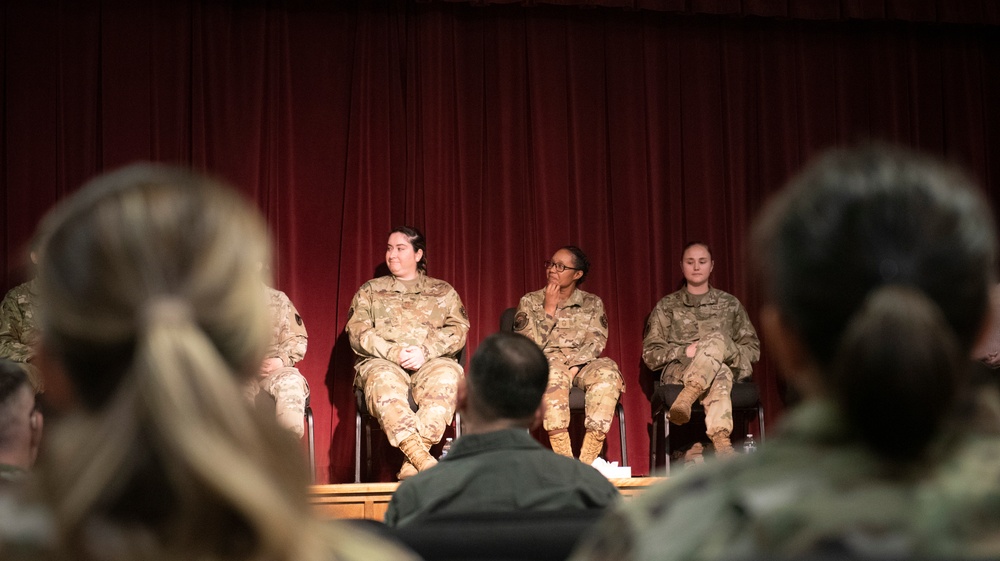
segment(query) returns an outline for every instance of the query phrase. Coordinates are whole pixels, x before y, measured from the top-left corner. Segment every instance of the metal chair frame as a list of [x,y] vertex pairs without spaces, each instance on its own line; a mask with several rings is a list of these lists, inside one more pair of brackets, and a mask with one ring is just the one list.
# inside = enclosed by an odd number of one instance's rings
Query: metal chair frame
[[[364,426],[364,445],[366,464],[366,474],[370,475],[372,471],[372,423],[377,421],[368,410],[363,390],[355,387],[356,407],[355,446],[355,483],[361,483],[361,474],[362,426]],[[456,439],[462,435],[462,423],[460,414],[456,409],[452,425]],[[415,413],[418,409],[411,392],[408,396],[409,406]]]
[[[657,443],[658,439],[656,433],[657,425],[662,423],[663,429],[665,464],[666,475],[670,474],[670,427],[671,423],[667,417],[671,405],[683,386],[679,384],[662,384],[658,382],[654,386],[652,418],[653,432],[650,444],[650,471],[654,469],[658,454]],[[759,390],[753,382],[748,381],[735,383],[731,395],[733,399],[733,411],[742,413],[755,412],[759,425],[759,441],[763,442],[765,438],[764,407],[760,399]],[[692,414],[697,413],[704,414],[704,409],[701,403],[697,402],[692,406]],[[673,392],[673,399],[664,399],[663,394]]]

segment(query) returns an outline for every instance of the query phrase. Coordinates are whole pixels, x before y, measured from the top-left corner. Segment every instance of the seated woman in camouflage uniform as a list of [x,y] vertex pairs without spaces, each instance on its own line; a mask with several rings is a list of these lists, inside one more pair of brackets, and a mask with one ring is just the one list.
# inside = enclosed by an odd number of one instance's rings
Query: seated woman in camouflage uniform
[[731,392],[734,381],[749,380],[753,365],[760,357],[759,340],[743,306],[735,296],[710,286],[709,282],[714,263],[709,246],[700,242],[691,242],[683,250],[681,266],[684,277],[684,287],[660,300],[649,316],[643,340],[643,360],[652,371],[661,371],[661,382],[665,384],[682,384],[684,388],[671,406],[668,415],[671,422],[682,425],[690,419],[691,405],[701,398],[706,414],[706,430],[718,455],[731,455],[733,451],[730,440],[733,427]]
[[[402,451],[406,459],[397,476],[402,480],[438,463],[429,453],[430,447],[440,441],[455,412],[457,384],[464,372],[456,358],[465,345],[470,323],[458,293],[447,282],[426,276],[426,243],[422,234],[414,228],[398,227],[390,233],[386,250],[386,262],[391,274],[365,283],[354,296],[346,327],[352,348],[357,356],[355,386],[363,390],[368,409],[379,421],[390,443]],[[414,413],[409,406],[408,397],[411,393],[419,411]]]
[[1000,427],[995,416],[958,417],[970,409],[970,352],[984,325],[998,252],[990,208],[965,177],[922,156],[882,146],[831,150],[794,180],[756,222],[753,245],[765,298],[760,321],[777,363],[804,399],[783,418],[778,434],[754,453],[689,471],[646,493],[607,519],[574,559],[663,560],[770,559],[808,555],[847,558],[998,558],[1000,522],[996,514],[1000,499]]
[[265,225],[260,215],[232,191],[182,170],[139,164],[95,179],[47,215],[38,278],[40,344],[34,359],[47,384],[46,403],[53,414],[26,501],[0,500],[0,558],[7,560],[231,560],[308,561],[398,559],[404,553],[314,517],[307,498],[308,473],[299,448],[270,416],[257,415],[242,396],[243,386],[257,375],[272,327],[258,268],[270,255]]
[[586,390],[586,434],[580,452],[580,461],[591,465],[601,452],[620,395],[624,390],[624,381],[617,364],[608,357],[600,358],[608,339],[608,323],[603,303],[600,297],[577,288],[587,277],[590,263],[583,251],[573,245],[559,249],[545,265],[547,280],[546,288],[522,296],[515,317],[514,330],[528,337],[541,347],[549,363],[548,387],[544,395],[545,409],[543,423],[554,452],[569,457],[574,456],[568,431],[570,418],[569,393],[573,385]]

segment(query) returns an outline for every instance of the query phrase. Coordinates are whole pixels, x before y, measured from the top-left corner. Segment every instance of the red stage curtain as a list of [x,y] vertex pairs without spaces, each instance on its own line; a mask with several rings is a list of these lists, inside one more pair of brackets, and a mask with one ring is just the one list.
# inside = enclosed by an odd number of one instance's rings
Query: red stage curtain
[[[684,14],[636,10],[407,2],[40,0],[5,4],[2,25],[2,198],[0,254],[5,290],[23,278],[19,251],[43,212],[94,173],[140,159],[186,163],[226,178],[259,204],[276,236],[276,281],[303,312],[311,344],[301,368],[310,380],[318,425],[320,482],[347,482],[353,475],[352,355],[342,335],[351,296],[382,261],[386,233],[394,224],[411,223],[426,231],[430,273],[455,285],[473,319],[468,351],[495,329],[501,311],[544,283],[541,263],[559,246],[573,242],[588,251],[594,266],[584,288],[603,296],[611,322],[607,355],[618,361],[626,375],[630,460],[637,475],[647,471],[649,405],[639,363],[644,318],[658,299],[678,286],[680,247],[690,239],[706,240],[715,249],[714,285],[738,295],[756,321],[761,296],[745,261],[748,226],[765,201],[805,160],[824,147],[874,137],[918,147],[959,162],[984,182],[994,202],[1000,189],[1000,35],[995,26],[949,24],[941,2],[842,1],[837,22],[778,12],[773,19],[706,16],[713,4],[722,13],[762,13],[764,2],[682,2]],[[782,410],[766,339],[756,373],[771,420]],[[892,17],[889,10],[919,4],[936,17]],[[822,7],[827,2],[787,2],[788,10]],[[618,456],[617,428],[608,439],[612,460]]]

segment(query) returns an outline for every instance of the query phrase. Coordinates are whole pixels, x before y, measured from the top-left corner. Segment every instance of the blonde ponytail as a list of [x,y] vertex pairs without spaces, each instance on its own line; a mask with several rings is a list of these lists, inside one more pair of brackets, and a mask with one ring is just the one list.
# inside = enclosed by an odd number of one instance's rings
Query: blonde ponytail
[[258,265],[269,262],[269,247],[262,219],[232,192],[185,171],[155,166],[134,166],[96,179],[47,217],[39,276],[42,294],[41,325],[47,345],[63,366],[81,406],[54,426],[40,474],[68,556],[86,559],[90,529],[97,523],[115,534],[114,544],[100,543],[102,558],[158,557],[319,561],[330,557],[306,503],[307,475],[300,450],[270,416],[258,416],[243,397],[243,386],[258,370],[268,332],[268,314]]

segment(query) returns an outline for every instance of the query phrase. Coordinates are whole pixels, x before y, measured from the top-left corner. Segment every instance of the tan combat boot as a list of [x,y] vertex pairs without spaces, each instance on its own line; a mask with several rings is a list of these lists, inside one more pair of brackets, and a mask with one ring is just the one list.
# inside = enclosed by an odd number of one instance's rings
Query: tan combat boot
[[730,432],[726,430],[720,430],[710,436],[714,447],[716,456],[722,457],[735,455],[735,453],[730,441]]
[[405,460],[396,476],[399,481],[402,481],[418,473],[417,469],[408,461]]
[[693,385],[685,385],[684,387],[669,409],[668,416],[669,421],[675,424],[680,425],[687,423],[690,419],[691,415],[691,408],[694,403],[703,392],[705,390]]
[[704,459],[703,455],[704,447],[699,441],[691,446],[691,448],[684,454],[683,458],[684,466],[687,467],[693,466],[704,463]]
[[552,450],[557,454],[572,458],[574,457],[570,438],[567,430],[563,429],[562,430],[550,431],[548,434]]
[[602,450],[606,434],[598,431],[587,431],[582,445],[579,460],[588,465],[592,465],[595,460],[599,455]]
[[[419,436],[415,435],[406,438],[400,443],[399,447],[406,457],[409,464],[418,471],[423,471],[437,464],[437,461],[432,457]],[[398,475],[404,477],[412,474],[403,472],[408,472],[405,462]]]

